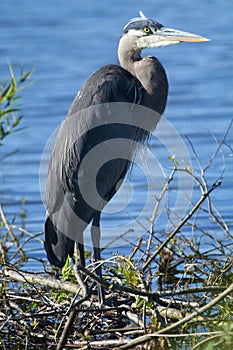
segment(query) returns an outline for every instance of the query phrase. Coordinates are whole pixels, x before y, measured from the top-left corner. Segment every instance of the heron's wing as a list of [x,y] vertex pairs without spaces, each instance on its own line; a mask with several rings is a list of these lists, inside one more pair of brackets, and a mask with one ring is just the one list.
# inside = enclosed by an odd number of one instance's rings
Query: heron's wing
[[[135,150],[135,135],[138,131],[137,128],[130,123],[123,122],[125,118],[129,120],[132,119],[132,112],[127,105],[109,107],[108,104],[102,104],[85,110],[81,111],[82,115],[78,112],[68,118],[71,124],[75,123],[76,119],[89,118],[86,130],[79,134],[77,138],[73,136],[73,141],[65,145],[66,151],[62,161],[61,174],[61,180],[64,191],[72,194],[75,201],[73,210],[83,217],[85,214],[85,219],[88,220],[87,213],[93,214],[96,210],[101,211],[104,206],[112,197],[116,191],[120,181],[125,177]],[[119,117],[121,122],[116,122]]]
[[[109,123],[109,118],[117,118],[116,112],[109,111],[110,115],[107,115],[106,108],[99,105],[114,102],[122,102],[135,103],[141,100],[143,93],[143,89],[139,81],[128,72],[119,66],[112,65],[108,65],[95,72],[84,84],[82,88],[74,100],[66,118],[62,124],[55,145],[49,170],[46,193],[50,193],[51,187],[53,195],[49,196],[47,200],[48,206],[52,211],[59,208],[63,191],[75,191],[72,187],[73,175],[77,170],[84,156],[94,147],[105,140],[108,133],[107,138],[112,138],[121,136],[126,137],[122,132],[123,128],[106,127],[106,122]],[[97,127],[97,130],[92,130]]]
[[107,65],[98,70],[86,81],[74,100],[70,109],[68,115],[71,115],[76,112],[94,105],[99,104],[105,103],[118,102],[139,103],[143,96],[144,90],[140,82],[132,74],[121,67],[116,65]]
[[[132,117],[132,111],[128,104],[139,103],[142,97],[143,89],[139,81],[121,67],[115,66],[105,66],[95,73],[88,79],[76,97],[65,120],[62,124],[57,137],[49,167],[46,188],[47,219],[45,225],[45,233],[46,241],[45,245],[50,262],[58,266],[62,266],[68,254],[72,256],[74,241],[82,242],[82,233],[96,211],[101,211],[104,206],[112,197],[116,191],[120,180],[124,178],[128,169],[133,152],[131,143],[126,146],[118,140],[124,139],[133,141],[135,129],[127,123]],[[112,102],[123,102],[123,104],[114,108],[116,104],[112,106]],[[123,115],[123,124],[116,121]]]

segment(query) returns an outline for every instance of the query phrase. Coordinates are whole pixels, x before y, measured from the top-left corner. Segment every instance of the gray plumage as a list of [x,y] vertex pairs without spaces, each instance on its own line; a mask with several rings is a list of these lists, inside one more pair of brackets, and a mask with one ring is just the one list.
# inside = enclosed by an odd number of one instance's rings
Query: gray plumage
[[[119,43],[118,55],[121,66],[113,65],[108,65],[101,68],[89,77],[77,95],[60,129],[54,148],[49,167],[46,188],[46,200],[47,212],[45,226],[45,247],[49,262],[59,267],[63,267],[68,256],[73,256],[75,242],[78,243],[81,264],[85,265],[83,238],[83,230],[92,221],[92,237],[95,259],[100,260],[100,250],[99,243],[100,235],[99,222],[102,209],[109,202],[116,192],[120,183],[125,177],[133,159],[138,142],[143,142],[147,139],[150,132],[155,128],[160,116],[164,111],[166,104],[168,89],[168,84],[165,71],[160,62],[154,57],[141,58],[141,52],[144,48],[164,46],[177,43],[181,41],[204,41],[204,38],[188,33],[172,30],[164,27],[155,21],[148,19],[140,12],[141,17],[131,20],[125,27]],[[81,166],[94,149],[99,149],[85,166]],[[99,287],[99,296],[100,302],[104,302],[104,291]],[[126,140],[127,147],[122,146],[117,140]],[[143,106],[148,108],[143,111],[135,106]],[[91,174],[96,172],[95,184]],[[97,190],[97,195],[92,194],[95,185]],[[101,268],[96,273],[101,277]],[[97,169],[99,163],[103,165]],[[89,196],[87,201],[85,196]]]

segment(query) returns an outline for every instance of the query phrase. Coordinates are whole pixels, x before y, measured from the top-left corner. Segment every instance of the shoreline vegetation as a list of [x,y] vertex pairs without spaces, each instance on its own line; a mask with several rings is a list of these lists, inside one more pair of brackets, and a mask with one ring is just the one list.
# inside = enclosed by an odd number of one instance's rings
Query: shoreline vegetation
[[[138,237],[137,243],[129,242],[129,256],[114,254],[102,262],[103,279],[99,279],[95,274],[96,265],[90,252],[86,251],[86,257],[90,264],[85,268],[79,266],[78,257],[68,260],[62,271],[49,265],[47,261],[37,260],[38,272],[28,273],[31,260],[28,256],[27,243],[36,240],[43,244],[43,232],[33,234],[26,229],[26,225],[16,226],[14,218],[8,218],[0,201],[0,349],[126,349],[171,350],[218,349],[231,350],[233,346],[233,261],[232,257],[233,237],[227,222],[213,203],[212,194],[221,190],[222,177],[227,166],[223,155],[227,148],[232,154],[232,148],[229,144],[228,135],[233,123],[233,119],[221,140],[216,143],[216,147],[207,165],[203,167],[193,144],[188,140],[194,161],[194,168],[181,168],[174,157],[170,156],[171,172],[164,180],[164,185],[160,197],[156,198],[156,207],[151,209],[150,230],[142,237]],[[172,185],[179,172],[186,172],[192,179],[195,185],[195,193],[199,193],[195,203],[191,202],[187,213],[171,232],[157,232],[154,224],[161,205],[166,194],[172,191]],[[33,71],[22,73],[18,81],[10,64],[10,78],[5,82],[0,84],[0,146],[4,151],[4,143],[8,135],[20,129],[19,125],[23,116],[20,110],[19,99],[19,92],[27,86]],[[208,169],[214,166],[215,159],[221,154],[222,159],[222,170],[214,183],[208,183],[207,176]],[[105,287],[107,304],[103,306],[98,306],[96,282],[100,283]],[[204,230],[201,225],[203,217],[208,220],[210,229]],[[186,231],[193,233],[187,237]]]

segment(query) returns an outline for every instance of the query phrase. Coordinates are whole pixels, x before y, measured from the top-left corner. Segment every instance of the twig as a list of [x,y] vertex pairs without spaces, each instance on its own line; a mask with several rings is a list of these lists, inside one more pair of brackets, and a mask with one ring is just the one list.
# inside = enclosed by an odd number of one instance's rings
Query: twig
[[13,242],[16,246],[21,255],[24,260],[26,259],[26,257],[25,253],[21,247],[10,226],[8,223],[5,215],[1,203],[0,206],[0,214],[3,222],[6,227],[9,234]]
[[159,247],[153,255],[147,260],[142,269],[144,271],[153,260],[161,251],[174,236],[178,233],[180,229],[192,216],[195,212],[201,205],[213,190],[217,188],[217,187],[221,185],[221,182],[219,181],[215,183],[211,186],[211,187],[206,193],[202,194],[202,196],[200,199],[192,209],[179,224],[173,231],[169,236]]
[[131,233],[135,231],[132,229],[130,229],[125,232],[116,237],[105,245],[102,249],[101,247],[101,251],[102,251],[110,247],[118,240],[119,240],[124,237],[129,233]]
[[[208,163],[205,168],[202,167],[200,161],[193,145],[189,138],[187,136],[187,139],[189,143],[196,158],[197,163],[200,170],[200,180],[192,173],[190,171],[190,174],[194,179],[199,186],[202,192],[203,192],[207,191],[208,187],[207,181],[205,176],[205,172],[212,166],[214,160],[218,154],[220,152],[222,156],[223,168],[221,173],[219,177],[219,179],[221,179],[225,170],[225,158],[223,153],[221,149],[224,144],[226,145],[226,140],[231,128],[233,123],[233,119],[232,119],[222,139],[219,143],[216,150],[213,153]],[[208,208],[208,212],[216,223],[220,226],[222,230],[227,232],[231,239],[232,239],[232,235],[231,235],[228,227],[227,224],[222,217],[209,198],[207,198]],[[217,144],[218,141],[214,134],[210,132],[211,135]]]
[[80,299],[79,299],[75,305],[75,309],[71,310],[70,314],[65,325],[60,339],[58,344],[56,348],[56,350],[60,350],[64,349],[68,336],[74,321],[76,315],[79,310],[77,309],[76,308],[90,297],[89,296],[87,293],[87,295]]
[[[214,153],[212,155],[207,166],[205,167],[204,171],[209,168],[210,168],[213,162],[219,151],[221,151],[221,149],[223,145],[224,144],[225,144],[227,138],[231,128],[233,124],[233,119],[232,119],[229,124],[229,126],[228,126],[226,131],[221,141],[220,141],[218,146]],[[217,140],[213,133],[211,133],[212,136],[215,140],[217,144]]]
[[151,222],[150,227],[150,233],[148,241],[147,248],[145,253],[148,258],[150,254],[152,240],[154,233],[154,225],[155,221],[158,211],[160,205],[163,198],[169,187],[170,182],[173,180],[175,172],[177,171],[177,167],[175,163],[174,166],[170,173],[169,177],[167,178],[166,179],[165,183],[159,197],[157,199],[156,197],[157,201],[153,211],[152,217],[150,221]]
[[233,292],[233,284],[231,284],[227,289],[210,302],[206,305],[202,307],[198,310],[190,314],[179,321],[154,333],[142,336],[132,341],[128,342],[128,344],[126,345],[121,346],[117,349],[128,349],[134,347],[143,343],[151,340],[162,335],[166,336],[166,333],[170,332],[179,327],[196,318],[203,313],[215,305],[220,301],[226,297],[228,295]]
[[64,319],[68,317],[67,316],[73,308],[78,295],[78,293],[76,293],[72,300],[71,301],[71,302],[63,317],[62,318],[60,323],[58,327],[56,332],[55,339],[56,340],[60,331],[61,327],[62,328],[64,320],[66,320]]
[[4,154],[1,158],[0,156],[0,161],[1,161],[19,152],[20,150],[21,149],[16,149],[12,151],[7,153],[8,154]]
[[73,271],[77,281],[81,288],[83,293],[82,293],[84,297],[87,295],[88,295],[88,291],[87,286],[84,281],[83,281],[79,271],[77,267],[78,266],[77,259],[74,259]]
[[95,281],[99,283],[107,288],[111,290],[120,291],[118,290],[135,295],[143,296],[147,297],[151,297],[156,299],[159,297],[160,293],[158,292],[149,292],[135,288],[131,288],[126,286],[123,286],[117,283],[110,283],[100,278],[82,266],[81,265],[77,267],[85,274]]
[[144,324],[143,321],[140,320],[139,315],[137,315],[137,314],[130,311],[130,307],[127,305],[122,305],[120,308],[120,309],[123,308],[122,314],[125,314],[129,319],[130,320],[137,325],[142,329],[144,328]]
[[135,255],[138,251],[139,250],[140,250],[142,242],[142,237],[140,236],[139,235],[137,243],[135,244],[131,253],[129,256],[129,261],[132,260]]
[[69,345],[69,348],[86,350],[93,349],[116,349],[116,347],[122,344],[124,344],[127,342],[119,338],[119,340],[102,340],[86,341],[82,341],[73,345]]
[[[217,338],[224,336],[229,336],[229,335],[233,336],[233,332],[226,333],[224,332],[210,332],[212,333],[208,333],[208,337],[199,342],[190,349],[193,350],[202,347],[204,344],[216,339]],[[209,348],[208,346],[207,348]]]

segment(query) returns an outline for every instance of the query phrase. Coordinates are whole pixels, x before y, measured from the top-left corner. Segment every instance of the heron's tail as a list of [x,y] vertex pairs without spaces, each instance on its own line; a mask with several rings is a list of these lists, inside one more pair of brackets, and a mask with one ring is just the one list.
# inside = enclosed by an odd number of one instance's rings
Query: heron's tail
[[55,226],[53,224],[49,216],[46,220],[45,225],[45,242],[44,244],[48,259],[51,264],[61,268],[64,266],[68,256],[72,257],[74,252],[74,244],[75,242],[57,230]]

